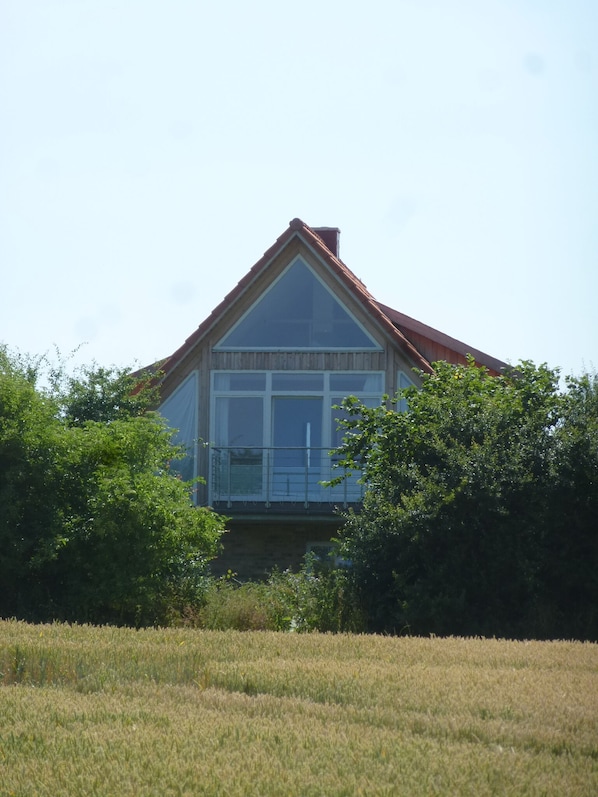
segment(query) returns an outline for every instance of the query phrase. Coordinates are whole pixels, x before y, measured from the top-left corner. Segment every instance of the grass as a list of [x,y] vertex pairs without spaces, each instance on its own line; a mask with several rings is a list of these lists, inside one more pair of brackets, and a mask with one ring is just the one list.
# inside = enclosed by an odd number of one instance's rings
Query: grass
[[410,795],[594,795],[598,793],[598,645],[570,642],[516,642],[475,639],[430,639],[261,632],[216,632],[181,629],[135,631],[124,629],[0,623],[0,795],[36,796],[143,795],[260,795]]

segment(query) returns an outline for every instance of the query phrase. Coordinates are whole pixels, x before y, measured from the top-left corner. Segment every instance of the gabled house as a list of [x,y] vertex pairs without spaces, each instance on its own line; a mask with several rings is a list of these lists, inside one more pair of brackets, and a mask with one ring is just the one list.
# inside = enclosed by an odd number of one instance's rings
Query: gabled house
[[332,488],[321,484],[337,474],[330,452],[340,441],[334,406],[351,394],[372,405],[378,405],[382,396],[419,380],[413,368],[429,374],[436,359],[465,364],[468,353],[496,375],[505,364],[378,302],[339,258],[339,229],[310,227],[296,218],[217,307],[162,366],[161,411],[190,451],[181,468],[183,477],[203,476],[196,495],[197,504],[210,506],[230,518],[222,556],[215,563],[215,571],[230,569],[243,578],[262,576],[276,565],[282,568],[298,566],[307,550],[327,548],[340,523],[337,509],[359,504],[363,490],[355,476]]

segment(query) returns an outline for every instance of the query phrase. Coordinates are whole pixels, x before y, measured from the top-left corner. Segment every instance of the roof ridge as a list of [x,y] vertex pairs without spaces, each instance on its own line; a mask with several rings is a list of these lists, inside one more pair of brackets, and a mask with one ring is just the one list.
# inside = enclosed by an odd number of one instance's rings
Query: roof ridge
[[287,228],[264,253],[261,257],[227,294],[222,300],[174,353],[163,362],[163,371],[166,376],[179,362],[184,359],[233,302],[237,301],[253,281],[269,264],[280,251],[297,235],[301,236],[306,244],[312,247],[341,280],[356,299],[364,305],[386,334],[394,340],[423,371],[432,373],[433,369],[428,361],[413,344],[382,310],[379,304],[364,284],[346,264],[333,252],[313,229],[299,218],[294,217]]
[[380,305],[362,280],[336,255],[331,251],[313,229],[299,219],[294,219],[292,223],[296,223],[294,229],[299,230],[299,224],[302,230],[312,236],[325,251],[326,256],[336,273],[349,283],[348,287],[354,293],[360,294],[357,298],[366,306],[389,335],[395,339],[403,348],[408,350],[409,355],[417,362],[424,371],[432,373],[433,369],[428,361],[384,313],[381,309]]

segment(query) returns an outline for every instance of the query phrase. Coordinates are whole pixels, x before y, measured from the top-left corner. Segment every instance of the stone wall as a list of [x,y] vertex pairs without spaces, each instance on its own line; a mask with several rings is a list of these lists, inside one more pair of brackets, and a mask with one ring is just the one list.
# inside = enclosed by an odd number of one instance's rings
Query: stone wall
[[229,530],[223,537],[223,553],[212,564],[212,570],[215,575],[223,575],[230,569],[240,580],[263,579],[276,567],[281,570],[291,569],[296,570],[300,567],[309,544],[319,544],[328,542],[337,532],[341,522],[337,516],[320,519],[299,520],[293,519],[233,520],[226,526]]

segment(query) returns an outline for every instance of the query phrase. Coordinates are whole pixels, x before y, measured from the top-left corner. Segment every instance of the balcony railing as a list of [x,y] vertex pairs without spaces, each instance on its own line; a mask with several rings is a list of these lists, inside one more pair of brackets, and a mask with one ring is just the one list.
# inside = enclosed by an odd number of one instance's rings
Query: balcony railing
[[307,506],[326,503],[346,506],[361,501],[363,497],[363,485],[358,483],[359,473],[353,473],[336,486],[327,487],[323,483],[344,473],[334,466],[334,460],[329,448],[303,447],[253,447],[249,448],[227,447],[210,447],[210,503],[225,502],[229,507],[238,502],[263,504],[267,507],[277,503],[301,503]]

